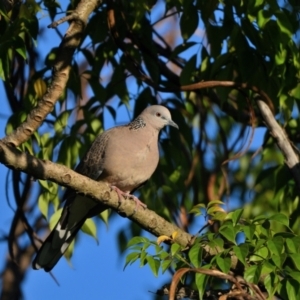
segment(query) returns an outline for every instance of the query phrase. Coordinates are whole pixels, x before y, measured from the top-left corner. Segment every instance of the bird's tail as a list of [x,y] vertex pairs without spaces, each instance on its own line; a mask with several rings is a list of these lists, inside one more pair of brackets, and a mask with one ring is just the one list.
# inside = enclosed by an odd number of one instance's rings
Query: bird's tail
[[39,269],[43,268],[48,273],[56,264],[66,251],[87,218],[94,216],[106,209],[106,207],[91,199],[80,195],[75,195],[77,196],[68,198],[58,223],[44,242],[33,261],[32,265],[33,269]]
[[36,256],[33,261],[32,265],[33,269],[39,269],[43,268],[48,273],[56,264],[63,255],[73,240],[80,229],[83,225],[86,219],[83,219],[70,229],[63,229],[60,220],[56,225],[39,250]]

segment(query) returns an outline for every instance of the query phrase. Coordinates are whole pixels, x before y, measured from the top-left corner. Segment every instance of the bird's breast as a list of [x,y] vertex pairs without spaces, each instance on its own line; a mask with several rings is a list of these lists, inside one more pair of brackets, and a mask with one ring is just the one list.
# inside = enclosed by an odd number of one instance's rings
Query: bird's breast
[[100,179],[104,180],[111,185],[115,185],[122,190],[126,192],[129,192],[148,180],[154,172],[158,164],[159,158],[159,154],[157,137],[151,135],[147,137],[147,139],[130,138],[130,139],[121,143],[110,143],[107,147],[103,165],[104,169],[103,175]]

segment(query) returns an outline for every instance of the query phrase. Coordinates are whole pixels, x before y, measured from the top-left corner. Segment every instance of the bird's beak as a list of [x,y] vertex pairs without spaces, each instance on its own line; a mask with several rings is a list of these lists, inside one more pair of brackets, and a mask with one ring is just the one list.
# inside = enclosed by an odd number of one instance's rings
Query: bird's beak
[[168,125],[169,125],[178,129],[179,129],[179,127],[174,121],[170,120],[168,121]]

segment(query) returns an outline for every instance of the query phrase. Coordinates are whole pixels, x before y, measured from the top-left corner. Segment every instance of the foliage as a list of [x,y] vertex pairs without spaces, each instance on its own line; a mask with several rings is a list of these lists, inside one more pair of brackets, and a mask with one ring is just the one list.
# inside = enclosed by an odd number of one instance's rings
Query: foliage
[[[299,289],[299,200],[298,189],[273,138],[266,129],[253,98],[253,89],[218,87],[182,92],[182,86],[205,81],[234,81],[264,91],[272,101],[277,121],[284,127],[291,142],[297,147],[299,142],[300,57],[299,46],[299,11],[294,1],[257,0],[237,1],[191,1],[169,0],[165,1],[103,1],[89,18],[80,43],[72,60],[68,83],[53,110],[38,129],[20,148],[42,159],[54,161],[73,168],[94,139],[108,122],[119,123],[132,118],[149,104],[161,103],[169,107],[173,118],[180,127],[180,134],[174,131],[164,132],[161,137],[161,159],[157,170],[147,185],[140,190],[140,196],[152,210],[197,237],[189,249],[182,249],[176,242],[176,236],[164,240],[172,245],[166,249],[142,237],[143,231],[134,224],[129,225],[130,235],[120,232],[119,237],[120,250],[124,250],[129,239],[130,252],[126,260],[126,266],[139,259],[141,265],[148,264],[155,275],[170,269],[176,271],[183,267],[217,269],[224,273],[241,274],[245,281],[265,287],[269,295],[277,294],[284,299],[295,299]],[[43,27],[43,19],[48,16],[51,22],[61,17],[61,12],[73,12],[80,1],[70,1],[65,8],[62,2],[28,0],[10,5],[4,1],[0,5],[0,75],[12,113],[7,122],[6,134],[11,134],[26,118],[53,82],[52,69],[64,45],[53,44],[45,50],[40,45],[43,37],[63,39],[65,31],[59,27],[52,31]],[[14,183],[15,204],[29,221],[35,233],[42,234],[47,223],[53,224],[60,213],[61,188],[54,183],[39,181],[38,193],[31,181],[16,170],[10,173]],[[223,285],[204,274],[189,274],[185,278],[202,294],[208,286],[215,288]],[[83,231],[97,239],[96,220],[88,220]],[[15,240],[22,240],[23,247],[30,246],[30,242],[21,238],[29,233],[16,234],[16,222],[12,222],[11,232]],[[205,209],[205,218],[200,218],[195,211],[200,202]],[[207,230],[200,235],[196,234],[199,222]],[[208,255],[207,247],[219,250],[213,255]],[[231,264],[234,256],[239,261],[238,267]],[[109,222],[108,212],[101,216],[105,222]],[[248,147],[248,141],[253,139],[254,134],[255,145]],[[225,206],[221,209],[216,199],[221,199]],[[146,252],[152,247],[155,254]],[[70,259],[71,251],[66,255]]]
[[[220,281],[216,283],[216,275],[213,271],[209,274],[208,270],[218,270],[227,275],[232,269],[245,280],[244,284],[248,285],[248,289],[256,296],[256,291],[252,285],[264,286],[270,296],[277,295],[284,299],[295,299],[299,292],[300,276],[299,259],[300,255],[299,238],[289,227],[289,219],[283,214],[279,213],[269,216],[261,215],[249,221],[242,219],[243,210],[239,209],[227,214],[223,212],[220,216],[220,209],[219,205],[209,203],[200,214],[205,220],[210,219],[209,225],[218,222],[218,229],[215,233],[208,230],[200,236],[201,229],[197,235],[193,237],[193,244],[188,248],[184,248],[176,243],[176,238],[172,239],[171,245],[167,247],[160,246],[158,242],[151,241],[144,237],[134,237],[127,243],[131,253],[127,255],[125,267],[139,260],[141,266],[148,264],[154,275],[158,276],[159,270],[163,273],[171,268],[175,274],[174,279],[179,270],[186,268],[191,272],[199,272],[192,275],[188,274],[179,279],[184,283],[192,280],[194,289],[198,291],[201,299],[208,285],[221,284]],[[227,277],[222,284],[226,285],[230,284],[232,286],[234,282],[227,282]],[[152,246],[155,254],[150,256],[149,251]],[[208,246],[212,253],[205,253]],[[219,277],[223,279],[219,273]]]

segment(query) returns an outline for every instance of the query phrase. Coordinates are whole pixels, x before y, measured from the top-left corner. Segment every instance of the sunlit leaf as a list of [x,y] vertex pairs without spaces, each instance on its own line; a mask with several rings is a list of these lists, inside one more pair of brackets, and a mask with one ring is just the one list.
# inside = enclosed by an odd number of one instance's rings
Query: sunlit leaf
[[236,243],[235,239],[236,235],[235,231],[232,225],[225,225],[221,227],[220,230],[219,230],[222,235],[230,241],[235,244]]
[[200,244],[194,244],[192,248],[189,251],[188,255],[191,262],[195,267],[200,267],[202,263],[202,248]]
[[253,265],[249,267],[245,270],[245,275],[244,277],[246,281],[257,284],[259,280],[261,272],[261,266],[259,265]]
[[131,247],[131,246],[139,244],[148,243],[150,242],[147,238],[139,236],[135,236],[137,237],[133,237],[127,244],[127,248]]
[[153,273],[156,277],[158,276],[158,272],[160,267],[160,261],[156,259],[155,260],[152,256],[148,255],[146,258],[147,261]]
[[244,243],[237,246],[233,246],[233,250],[238,259],[245,265],[246,265],[246,257],[247,257],[249,252],[249,248],[248,244]]
[[92,219],[88,218],[90,219],[87,219],[81,228],[81,230],[89,235],[90,235],[95,238],[95,239],[98,245],[99,242],[97,236],[97,228],[95,223]]
[[219,255],[216,256],[216,261],[218,266],[223,273],[227,274],[229,272],[231,265],[231,261],[230,257],[226,257],[224,258]]

